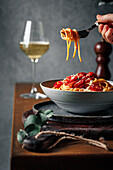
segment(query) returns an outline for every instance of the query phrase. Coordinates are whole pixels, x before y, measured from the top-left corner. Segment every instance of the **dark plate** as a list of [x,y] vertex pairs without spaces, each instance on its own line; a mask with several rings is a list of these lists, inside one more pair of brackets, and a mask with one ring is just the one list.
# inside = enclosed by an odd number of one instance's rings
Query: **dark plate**
[[78,124],[108,124],[113,122],[113,107],[107,110],[102,111],[94,113],[94,115],[92,112],[90,116],[90,113],[82,115],[76,114],[71,113],[66,111],[62,109],[53,102],[51,101],[46,101],[48,102],[44,102],[36,104],[33,107],[33,111],[35,114],[38,110],[42,110],[46,111],[45,110],[49,109],[53,110],[54,114],[53,115],[49,120],[54,121],[65,123]]

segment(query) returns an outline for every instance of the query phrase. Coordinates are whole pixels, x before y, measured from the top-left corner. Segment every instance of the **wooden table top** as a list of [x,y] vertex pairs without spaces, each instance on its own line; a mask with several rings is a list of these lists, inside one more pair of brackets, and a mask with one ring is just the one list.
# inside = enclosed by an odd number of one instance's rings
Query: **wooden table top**
[[[50,100],[49,98],[45,99],[37,99],[39,100],[33,99],[24,99],[20,97],[20,94],[29,92],[31,87],[31,84],[18,83],[15,85],[14,102],[13,118],[12,125],[12,129],[11,150],[11,170],[36,170],[34,169],[42,170],[46,169],[47,170],[68,170],[68,169],[72,170],[74,169],[78,170],[89,169],[91,170],[96,169],[94,170],[106,169],[108,170],[113,168],[113,152],[107,151],[103,149],[94,146],[79,142],[77,143],[65,145],[64,147],[56,147],[53,151],[46,153],[35,153],[22,149],[22,145],[18,143],[16,137],[19,130],[19,129],[23,129],[22,118],[23,113],[28,110],[32,109],[33,105],[41,102]],[[38,84],[37,85],[39,91],[43,93]]]

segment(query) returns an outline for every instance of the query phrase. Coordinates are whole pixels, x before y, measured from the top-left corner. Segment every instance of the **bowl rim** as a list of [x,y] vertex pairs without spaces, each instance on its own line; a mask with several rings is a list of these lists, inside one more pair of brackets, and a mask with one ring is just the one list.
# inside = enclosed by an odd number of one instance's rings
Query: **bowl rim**
[[[49,90],[51,89],[53,91],[57,91],[63,93],[92,93],[96,94],[105,93],[103,94],[108,93],[113,93],[113,91],[104,91],[106,92],[100,91],[72,91],[66,90],[62,91],[64,90],[53,89],[50,87],[44,86],[43,83],[55,81],[59,81],[64,79],[49,79],[51,80],[46,80],[41,82],[40,85],[40,86],[45,88]],[[113,81],[111,80],[107,80],[108,82],[112,82],[113,85]]]

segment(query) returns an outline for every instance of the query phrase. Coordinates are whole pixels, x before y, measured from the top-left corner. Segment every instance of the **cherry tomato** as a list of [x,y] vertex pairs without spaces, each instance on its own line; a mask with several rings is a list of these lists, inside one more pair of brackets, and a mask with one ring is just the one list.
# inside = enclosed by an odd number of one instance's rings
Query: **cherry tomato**
[[74,84],[74,88],[77,88],[81,86],[81,85],[85,83],[85,78],[82,79],[78,81],[78,82]]
[[79,78],[76,76],[72,76],[71,78],[71,82],[74,81],[75,81]]
[[93,84],[90,86],[90,90],[93,91],[102,91],[102,88],[97,84]]
[[56,88],[60,88],[60,86],[64,83],[62,81],[58,81],[54,83],[54,87]]
[[70,88],[74,88],[74,83],[75,85],[76,81],[72,81],[74,82],[71,82],[68,84]]
[[79,72],[81,73],[77,73],[78,80],[79,79],[80,79],[84,77],[84,75],[85,77],[87,73],[83,72]]
[[93,77],[97,78],[97,75],[95,73],[91,72],[90,72],[86,74],[86,77]]

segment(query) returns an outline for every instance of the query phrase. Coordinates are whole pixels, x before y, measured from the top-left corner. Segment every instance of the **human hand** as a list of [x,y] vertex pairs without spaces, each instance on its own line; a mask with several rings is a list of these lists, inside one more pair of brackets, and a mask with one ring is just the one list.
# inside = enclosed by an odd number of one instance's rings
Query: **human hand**
[[102,37],[108,42],[112,44],[113,44],[113,14],[108,14],[104,15],[99,15],[95,16],[97,17],[97,22],[100,22],[104,24],[99,24],[98,29],[99,33],[101,33]]

